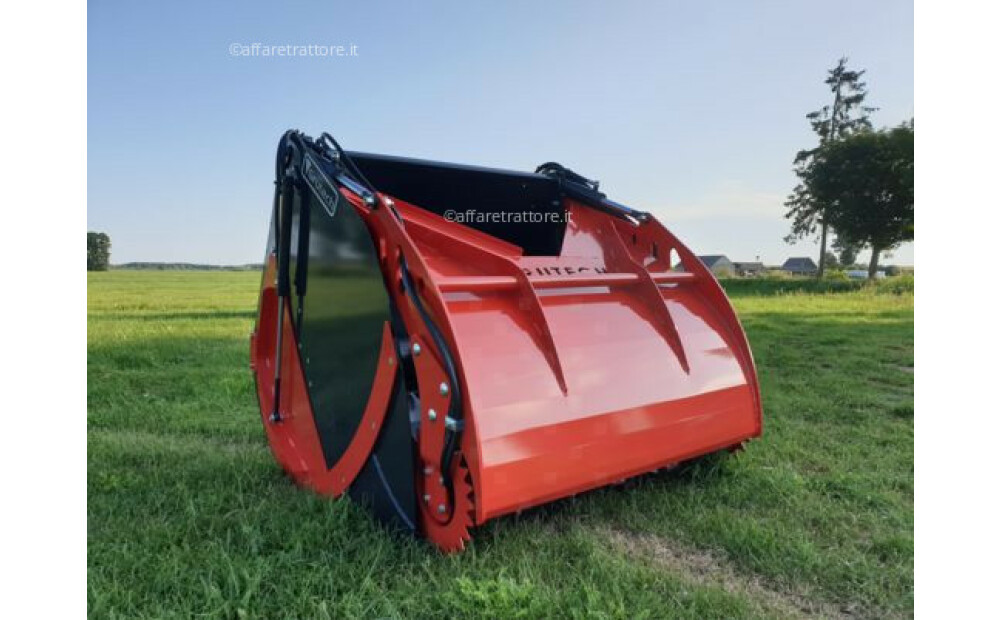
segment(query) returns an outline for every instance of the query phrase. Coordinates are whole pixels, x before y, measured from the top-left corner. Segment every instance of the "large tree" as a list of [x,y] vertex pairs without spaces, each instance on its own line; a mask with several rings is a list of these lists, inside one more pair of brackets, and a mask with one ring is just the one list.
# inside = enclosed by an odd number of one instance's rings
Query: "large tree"
[[109,268],[111,242],[109,236],[102,232],[87,231],[87,271],[105,271]]
[[880,254],[914,238],[914,124],[910,122],[891,129],[860,132],[837,141],[829,141],[817,150],[802,172],[802,184],[815,200],[825,205],[824,218],[836,231],[839,239],[851,246],[869,248],[872,253],[868,270],[869,278],[875,278]]
[[785,217],[792,221],[792,232],[785,238],[788,243],[814,235],[820,228],[820,244],[818,277],[823,277],[826,264],[827,242],[830,222],[825,216],[827,205],[809,192],[809,188],[802,182],[804,172],[810,165],[819,149],[829,142],[840,140],[858,131],[871,129],[869,114],[877,109],[863,105],[868,92],[866,83],[862,81],[865,70],[855,71],[847,68],[847,58],[841,58],[833,69],[829,70],[825,83],[833,94],[833,103],[806,115],[813,130],[819,137],[819,147],[798,151],[794,161],[794,170],[800,181],[794,189],[785,204],[788,209]]

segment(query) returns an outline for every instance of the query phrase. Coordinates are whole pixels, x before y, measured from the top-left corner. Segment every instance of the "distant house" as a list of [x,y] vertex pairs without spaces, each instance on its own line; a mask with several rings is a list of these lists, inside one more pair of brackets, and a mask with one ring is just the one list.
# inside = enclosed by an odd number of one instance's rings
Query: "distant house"
[[699,260],[711,271],[718,277],[723,276],[733,276],[735,273],[734,264],[724,255],[709,255],[705,256],[698,256]]
[[794,275],[816,275],[818,268],[812,259],[807,257],[793,257],[786,260],[780,269]]
[[736,275],[743,277],[751,277],[763,275],[766,271],[766,267],[760,262],[735,262],[733,264]]

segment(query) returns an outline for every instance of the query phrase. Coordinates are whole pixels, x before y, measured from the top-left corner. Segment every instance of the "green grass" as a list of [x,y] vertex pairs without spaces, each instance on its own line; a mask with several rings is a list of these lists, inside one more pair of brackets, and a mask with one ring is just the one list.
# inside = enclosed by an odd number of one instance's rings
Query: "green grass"
[[322,498],[294,487],[275,466],[263,437],[248,367],[248,338],[255,310],[258,273],[100,272],[88,277],[88,605],[94,618],[320,618],[375,617],[423,618],[576,617],[585,618],[907,617],[913,614],[913,282],[828,287],[799,281],[726,283],[755,350],[765,407],[765,436],[736,457],[710,459],[495,521],[476,531],[474,543],[463,555],[443,556],[424,543],[383,530],[351,501]]

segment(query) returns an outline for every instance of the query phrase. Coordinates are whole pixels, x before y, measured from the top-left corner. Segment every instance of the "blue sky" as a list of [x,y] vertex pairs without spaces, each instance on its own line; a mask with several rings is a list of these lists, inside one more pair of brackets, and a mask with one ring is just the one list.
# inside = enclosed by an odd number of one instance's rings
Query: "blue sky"
[[[913,8],[910,2],[535,2],[427,2],[145,3],[91,0],[88,6],[88,229],[108,232],[113,240],[112,262],[177,261],[228,264],[261,261],[271,200],[274,147],[283,130],[294,127],[313,135],[329,130],[345,148],[526,170],[553,159],[598,180],[613,199],[654,213],[696,252],[778,264],[791,255],[814,255],[814,244],[786,245],[783,200],[795,182],[790,167],[796,150],[816,142],[803,115],[828,102],[824,73],[842,54],[867,73],[875,125],[894,125],[913,116]],[[357,57],[268,58],[231,56],[232,43],[276,45],[357,45]],[[912,244],[900,248],[888,262],[912,264]]]

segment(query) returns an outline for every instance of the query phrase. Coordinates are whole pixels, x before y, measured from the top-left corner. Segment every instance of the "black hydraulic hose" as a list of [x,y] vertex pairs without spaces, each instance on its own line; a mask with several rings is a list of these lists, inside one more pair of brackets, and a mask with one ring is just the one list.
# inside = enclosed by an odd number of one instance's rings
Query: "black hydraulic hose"
[[607,198],[605,194],[599,191],[599,182],[589,179],[555,162],[547,162],[537,167],[534,173],[543,175],[556,180],[562,194],[594,209],[636,225],[646,222],[651,218],[649,213],[630,208]]
[[300,198],[300,205],[298,235],[298,244],[296,260],[295,287],[298,302],[296,312],[296,334],[300,333],[304,311],[303,304],[307,289],[308,264],[311,224],[311,197],[309,191],[302,191]]
[[[320,142],[327,142],[332,149],[336,152],[337,157],[343,164],[347,168],[350,175],[366,189],[370,192],[372,202],[368,205],[376,209],[378,205],[378,192],[372,183],[368,180],[354,161],[332,136],[325,131],[320,137]],[[388,207],[395,218],[402,224],[403,220],[398,211],[392,203],[388,202]]]
[[342,148],[336,140],[328,133],[325,132],[320,137],[320,141],[325,141],[329,143],[336,152],[339,159],[347,166],[354,177],[374,195],[378,194],[373,184],[371,184],[352,159]]
[[410,299],[427,328],[436,347],[441,353],[448,378],[451,397],[446,418],[445,445],[442,452],[440,470],[450,497],[453,493],[453,487],[449,472],[460,435],[464,428],[464,422],[462,414],[462,393],[454,363],[446,341],[423,304],[414,286],[404,257],[400,257],[400,265],[404,292]]

